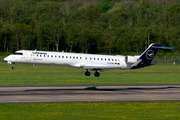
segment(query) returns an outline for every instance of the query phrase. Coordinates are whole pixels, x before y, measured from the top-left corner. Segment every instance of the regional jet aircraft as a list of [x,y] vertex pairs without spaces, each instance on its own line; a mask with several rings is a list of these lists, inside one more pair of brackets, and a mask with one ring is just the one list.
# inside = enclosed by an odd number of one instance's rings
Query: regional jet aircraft
[[130,56],[112,55],[108,55],[88,54],[75,53],[57,52],[39,51],[33,50],[35,51],[29,50],[19,50],[3,59],[6,61],[13,64],[12,70],[13,69],[14,71],[15,67],[15,63],[34,64],[53,65],[62,65],[74,67],[78,68],[82,68],[86,69],[85,75],[89,77],[91,73],[88,71],[91,70],[95,71],[94,76],[99,78],[100,74],[100,73],[96,71],[106,71],[114,69],[135,69],[152,65],[154,64],[152,61],[159,49],[174,49],[176,48],[162,46],[157,44],[152,44],[139,56]]

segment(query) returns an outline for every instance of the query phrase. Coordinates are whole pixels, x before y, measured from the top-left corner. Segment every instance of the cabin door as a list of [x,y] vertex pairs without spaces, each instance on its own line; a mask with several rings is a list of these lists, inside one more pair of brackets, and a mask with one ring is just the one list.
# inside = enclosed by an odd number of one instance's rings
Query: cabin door
[[31,57],[31,53],[32,52],[28,51],[26,53],[26,61],[31,61],[32,55]]

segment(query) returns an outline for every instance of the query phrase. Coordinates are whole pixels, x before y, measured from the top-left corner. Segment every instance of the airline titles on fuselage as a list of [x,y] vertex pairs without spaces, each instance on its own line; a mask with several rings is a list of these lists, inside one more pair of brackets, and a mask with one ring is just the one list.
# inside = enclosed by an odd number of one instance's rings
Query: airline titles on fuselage
[[42,54],[47,55],[47,53],[37,52],[31,52],[34,54]]

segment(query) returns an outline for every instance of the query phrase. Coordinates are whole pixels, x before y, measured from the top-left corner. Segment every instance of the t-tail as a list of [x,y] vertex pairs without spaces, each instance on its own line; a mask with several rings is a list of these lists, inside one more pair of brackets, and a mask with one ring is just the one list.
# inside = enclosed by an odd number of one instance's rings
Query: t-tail
[[159,49],[174,49],[176,48],[168,47],[156,44],[152,44],[150,45],[149,46],[140,56],[138,62],[137,62],[131,66],[131,69],[137,69],[137,68],[149,66],[154,64],[152,61],[155,56],[157,53]]

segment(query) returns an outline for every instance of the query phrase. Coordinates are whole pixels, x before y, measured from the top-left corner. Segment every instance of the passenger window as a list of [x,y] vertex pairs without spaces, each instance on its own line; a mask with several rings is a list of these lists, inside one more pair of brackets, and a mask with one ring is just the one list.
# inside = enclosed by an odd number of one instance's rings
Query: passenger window
[[92,58],[89,59],[92,60]]
[[64,58],[64,56],[61,57]]
[[78,59],[78,57],[75,58]]
[[55,57],[56,59],[56,54]]
[[75,59],[74,55],[73,58],[74,59]]
[[59,57],[60,59],[60,56]]
[[114,61],[113,58],[112,61]]
[[94,59],[95,61],[95,58]]
[[45,58],[45,55],[44,56]]
[[79,58],[82,59],[82,57]]
[[114,60],[117,61],[117,59]]
[[38,58],[38,55],[37,56]]
[[99,58],[96,59],[99,60]]
[[106,57],[105,60],[106,62]]
[[107,60],[110,61],[110,59]]
[[100,59],[103,60],[103,58]]
[[84,58],[87,60],[87,57]]
[[68,56],[65,57],[68,58]]
[[40,57],[42,56],[41,54]]
[[70,58],[71,60],[71,55]]
[[46,56],[49,57],[49,55]]
[[53,57],[53,55],[50,56]]

